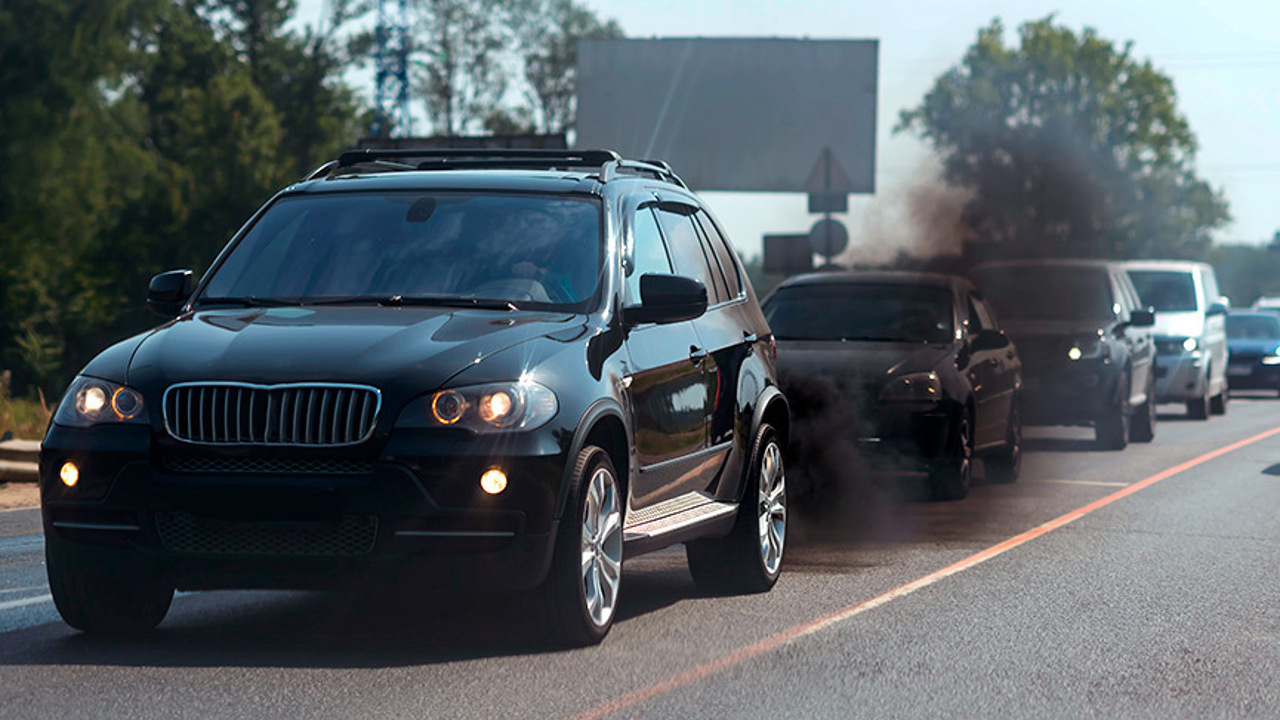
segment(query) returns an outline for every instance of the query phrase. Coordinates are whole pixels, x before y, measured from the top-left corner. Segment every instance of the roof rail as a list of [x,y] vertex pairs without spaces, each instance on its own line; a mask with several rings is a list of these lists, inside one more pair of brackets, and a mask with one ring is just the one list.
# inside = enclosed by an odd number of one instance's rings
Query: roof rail
[[375,165],[381,170],[519,169],[588,168],[598,170],[601,182],[606,183],[616,178],[621,171],[649,174],[657,179],[688,188],[665,161],[640,161],[628,160],[611,150],[487,149],[462,149],[458,148],[436,149],[402,149],[365,149],[343,152],[336,161],[330,161],[308,174],[304,179],[312,180],[358,166]]

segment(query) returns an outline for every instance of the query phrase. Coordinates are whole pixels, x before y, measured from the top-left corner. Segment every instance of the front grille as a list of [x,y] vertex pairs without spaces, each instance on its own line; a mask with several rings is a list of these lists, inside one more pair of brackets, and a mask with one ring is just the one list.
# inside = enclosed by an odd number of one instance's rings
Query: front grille
[[304,474],[315,475],[367,475],[373,471],[373,463],[356,461],[289,458],[231,458],[209,457],[171,457],[164,460],[164,467],[172,472],[202,474],[245,474],[278,475]]
[[1024,366],[1031,370],[1050,368],[1066,363],[1068,359],[1068,353],[1073,344],[1070,338],[1058,337],[1030,337],[1016,339],[1017,352]]
[[1186,353],[1183,345],[1184,340],[1178,339],[1176,340],[1158,340],[1155,342],[1158,355],[1180,355]]
[[188,554],[230,556],[234,555],[331,557],[364,555],[371,552],[376,538],[378,521],[376,516],[345,516],[336,522],[300,523],[274,523],[240,522],[207,519],[180,512],[159,512],[155,518],[161,542],[170,551]]
[[171,386],[165,393],[163,410],[167,431],[176,439],[187,442],[222,445],[271,445],[332,447],[361,443],[371,435],[380,406],[380,393],[374,388],[364,386],[321,384],[264,386],[235,383],[194,383]]

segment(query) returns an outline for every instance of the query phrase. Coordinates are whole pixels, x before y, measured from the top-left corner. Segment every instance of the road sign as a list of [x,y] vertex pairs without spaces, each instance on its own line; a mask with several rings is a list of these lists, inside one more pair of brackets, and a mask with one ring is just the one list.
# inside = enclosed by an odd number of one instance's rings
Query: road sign
[[843,224],[836,220],[826,218],[815,223],[808,236],[810,246],[812,251],[829,259],[844,251],[848,245],[849,235]]
[[807,234],[773,234],[764,236],[763,241],[764,269],[766,273],[790,275],[807,272],[813,269],[813,254]]
[[828,146],[823,150],[811,171],[805,188],[809,195],[809,213],[840,213],[847,212],[848,196],[854,189],[851,180]]

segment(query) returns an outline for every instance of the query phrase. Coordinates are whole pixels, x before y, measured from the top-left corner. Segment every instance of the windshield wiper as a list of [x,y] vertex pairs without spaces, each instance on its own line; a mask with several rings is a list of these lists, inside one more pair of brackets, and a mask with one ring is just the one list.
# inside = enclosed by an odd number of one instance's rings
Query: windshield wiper
[[394,296],[355,296],[343,298],[335,298],[306,302],[310,305],[352,305],[375,304],[383,306],[428,306],[507,310],[513,311],[518,309],[514,302],[505,300],[448,296]]
[[288,300],[280,298],[246,296],[244,297],[201,297],[195,302],[199,306],[218,304],[227,304],[248,307],[272,307],[299,306],[303,303],[296,300]]

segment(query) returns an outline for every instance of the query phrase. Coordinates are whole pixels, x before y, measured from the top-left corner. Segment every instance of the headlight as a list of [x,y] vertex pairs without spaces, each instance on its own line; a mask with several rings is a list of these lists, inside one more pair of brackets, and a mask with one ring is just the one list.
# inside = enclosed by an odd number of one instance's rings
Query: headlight
[[938,375],[933,371],[925,373],[917,373],[903,376],[893,380],[885,386],[880,395],[882,401],[900,402],[904,401],[927,402],[938,402],[941,398],[941,385]]
[[1105,336],[1101,333],[1097,335],[1081,337],[1076,339],[1072,346],[1067,352],[1068,359],[1073,361],[1088,357],[1092,357],[1101,354],[1105,341]]
[[1182,345],[1183,350],[1188,353],[1194,352],[1198,347],[1198,342],[1196,338],[1192,337],[1188,337],[1183,340]]
[[72,383],[59,405],[54,417],[54,423],[72,427],[84,427],[105,423],[127,423],[148,424],[149,420],[141,393],[129,387],[91,377],[79,376]]
[[403,427],[432,427],[453,426],[464,427],[479,433],[490,433],[505,430],[530,430],[542,426],[551,420],[558,410],[558,399],[550,389],[529,380],[446,389],[413,401],[396,424]]

